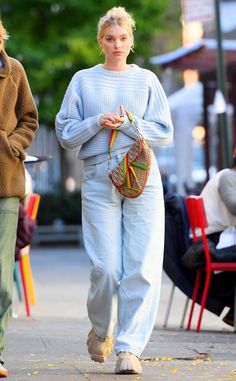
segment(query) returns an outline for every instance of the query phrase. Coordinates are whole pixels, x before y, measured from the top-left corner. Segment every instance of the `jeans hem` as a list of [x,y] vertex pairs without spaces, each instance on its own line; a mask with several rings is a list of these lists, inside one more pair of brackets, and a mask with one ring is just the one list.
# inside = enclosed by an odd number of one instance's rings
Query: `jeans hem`
[[137,357],[139,358],[141,354],[141,351],[140,350],[136,348],[126,347],[117,347],[119,348],[115,348],[115,352],[117,356],[120,352],[127,352],[131,353]]

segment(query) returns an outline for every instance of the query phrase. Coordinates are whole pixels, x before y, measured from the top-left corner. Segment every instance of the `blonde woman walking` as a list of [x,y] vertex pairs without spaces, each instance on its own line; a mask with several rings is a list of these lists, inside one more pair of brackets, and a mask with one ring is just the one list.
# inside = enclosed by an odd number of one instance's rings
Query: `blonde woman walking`
[[[134,199],[126,198],[119,193],[112,183],[108,174],[122,159],[137,138],[137,128],[151,147],[169,144],[173,136],[173,128],[166,96],[157,78],[151,71],[143,69],[135,64],[127,64],[127,58],[134,45],[133,31],[135,27],[134,18],[122,7],[113,7],[99,20],[97,40],[104,56],[103,63],[76,73],[70,83],[56,119],[56,132],[61,145],[67,149],[78,149],[77,158],[84,161],[84,169],[82,191],[82,217],[84,244],[91,263],[91,272],[87,306],[92,328],[88,336],[87,346],[92,360],[99,362],[105,362],[111,353],[114,341],[117,358],[115,369],[116,374],[137,374],[142,372],[139,358],[149,339],[155,322],[159,300],[162,269],[164,234],[164,209],[162,184],[157,162],[153,153],[148,181],[142,194]],[[112,130],[119,130],[110,155],[108,154],[109,142]],[[129,118],[130,112],[136,128],[133,127]]]

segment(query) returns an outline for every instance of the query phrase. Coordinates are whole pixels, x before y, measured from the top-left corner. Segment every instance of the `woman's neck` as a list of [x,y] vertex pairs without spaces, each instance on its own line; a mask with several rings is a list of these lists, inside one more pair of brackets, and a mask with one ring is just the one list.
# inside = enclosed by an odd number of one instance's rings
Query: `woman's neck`
[[104,62],[103,67],[104,69],[112,71],[127,71],[129,69],[129,65],[125,62],[109,63],[111,62]]

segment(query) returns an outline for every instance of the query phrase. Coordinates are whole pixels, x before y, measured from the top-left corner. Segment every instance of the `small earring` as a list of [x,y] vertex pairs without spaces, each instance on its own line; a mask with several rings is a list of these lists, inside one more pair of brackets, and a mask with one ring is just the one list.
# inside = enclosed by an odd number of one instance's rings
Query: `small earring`
[[103,50],[101,48],[99,55],[100,55],[104,54]]
[[133,43],[130,49],[132,53],[135,53],[134,49],[134,45]]

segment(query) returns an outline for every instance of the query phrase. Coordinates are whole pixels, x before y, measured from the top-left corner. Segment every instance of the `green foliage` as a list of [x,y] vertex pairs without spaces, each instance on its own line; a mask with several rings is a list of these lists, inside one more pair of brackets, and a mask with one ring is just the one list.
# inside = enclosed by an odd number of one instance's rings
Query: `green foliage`
[[154,54],[162,54],[168,52],[177,48],[182,45],[182,35],[181,20],[181,10],[180,1],[173,0],[169,0],[169,5],[164,12],[163,15],[164,24],[156,35],[154,35],[154,41],[155,41],[152,45]]
[[8,53],[22,61],[27,73],[33,93],[38,99],[40,122],[50,126],[54,125],[55,116],[59,109],[66,88],[72,76],[77,70],[91,66],[102,61],[96,39],[98,20],[110,7],[120,5],[126,7],[135,17],[137,29],[135,33],[135,56],[129,57],[132,61],[139,57],[146,59],[150,56],[152,38],[159,29],[164,26],[162,15],[170,0],[123,0],[119,1],[113,0],[88,0],[84,1],[74,0],[27,0],[23,1],[15,0],[1,0],[0,11],[3,21],[11,36],[6,47]]
[[38,225],[50,225],[58,221],[62,221],[66,225],[81,224],[81,195],[79,191],[71,193],[65,192],[57,192],[45,194],[41,195],[40,206],[37,218]]

